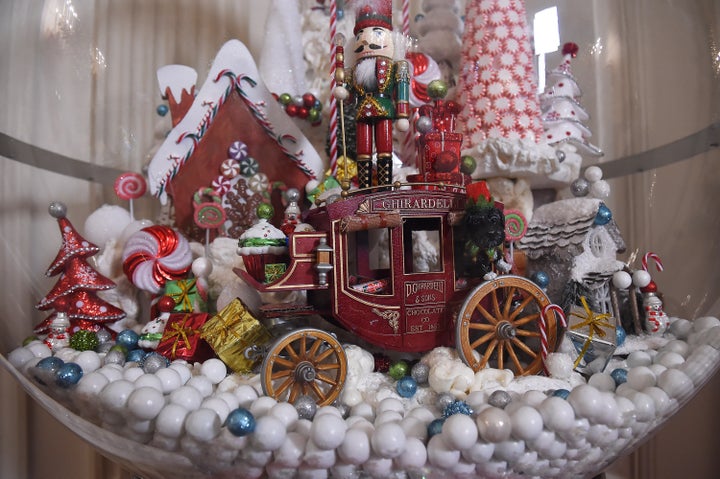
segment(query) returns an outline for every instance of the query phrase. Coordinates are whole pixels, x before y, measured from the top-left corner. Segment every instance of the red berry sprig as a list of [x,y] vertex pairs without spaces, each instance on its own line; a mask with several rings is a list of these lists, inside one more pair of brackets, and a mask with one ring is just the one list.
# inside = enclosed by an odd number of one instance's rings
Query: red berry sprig
[[284,93],[279,95],[274,94],[276,99],[284,108],[287,114],[292,117],[297,117],[308,121],[313,126],[318,126],[321,122],[322,103],[318,100],[314,94],[308,92],[301,96],[293,96],[288,93]]

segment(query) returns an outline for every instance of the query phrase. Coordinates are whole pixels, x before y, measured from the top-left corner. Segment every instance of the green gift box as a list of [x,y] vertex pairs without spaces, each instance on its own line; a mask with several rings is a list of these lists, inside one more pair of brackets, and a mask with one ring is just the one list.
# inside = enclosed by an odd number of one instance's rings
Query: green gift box
[[169,296],[174,300],[175,304],[173,312],[207,312],[207,306],[206,302],[198,287],[196,279],[179,280],[167,281],[165,285],[165,295]]
[[286,263],[273,263],[265,265],[265,282],[269,283],[273,282],[280,278],[285,274],[287,267]]

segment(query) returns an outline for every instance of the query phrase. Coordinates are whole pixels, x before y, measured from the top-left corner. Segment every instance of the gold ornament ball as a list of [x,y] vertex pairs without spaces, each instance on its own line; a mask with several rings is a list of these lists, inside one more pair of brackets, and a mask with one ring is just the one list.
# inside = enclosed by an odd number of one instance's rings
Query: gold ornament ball
[[448,89],[447,85],[444,81],[440,80],[433,80],[428,84],[427,89],[428,95],[433,99],[442,99],[447,95]]

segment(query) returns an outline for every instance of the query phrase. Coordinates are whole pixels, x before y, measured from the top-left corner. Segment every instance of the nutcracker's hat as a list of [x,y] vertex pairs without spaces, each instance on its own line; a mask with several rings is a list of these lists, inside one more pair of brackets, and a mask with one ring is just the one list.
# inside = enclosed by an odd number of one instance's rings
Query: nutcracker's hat
[[371,0],[362,2],[357,11],[356,17],[356,21],[353,33],[356,34],[359,30],[370,27],[381,27],[392,31],[392,0]]

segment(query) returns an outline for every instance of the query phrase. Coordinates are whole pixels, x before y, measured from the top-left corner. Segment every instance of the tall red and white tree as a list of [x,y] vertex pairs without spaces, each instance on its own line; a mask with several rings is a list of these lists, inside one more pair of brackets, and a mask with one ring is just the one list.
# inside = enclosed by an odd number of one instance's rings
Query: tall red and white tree
[[99,247],[80,236],[66,217],[66,206],[59,202],[53,202],[49,208],[50,215],[57,218],[63,241],[61,248],[45,274],[50,277],[59,275],[58,280],[50,291],[36,306],[41,311],[55,310],[51,315],[34,328],[35,333],[40,334],[45,333],[58,312],[65,312],[70,320],[71,330],[83,329],[93,331],[99,331],[103,325],[125,318],[125,312],[99,297],[98,292],[114,288],[115,283],[99,273],[86,261],[99,251]]

